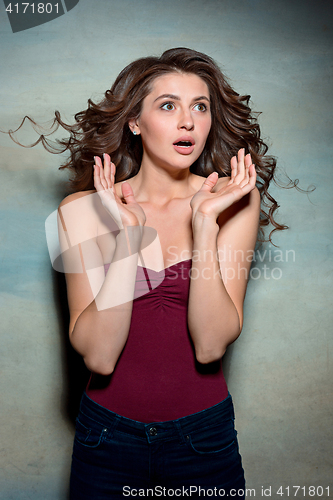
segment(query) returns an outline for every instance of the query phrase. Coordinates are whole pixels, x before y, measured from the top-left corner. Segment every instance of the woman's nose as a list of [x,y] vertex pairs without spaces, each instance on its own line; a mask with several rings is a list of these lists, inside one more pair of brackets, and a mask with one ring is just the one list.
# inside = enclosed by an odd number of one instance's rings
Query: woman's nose
[[192,115],[190,111],[191,110],[187,110],[182,112],[179,121],[179,128],[184,128],[187,130],[193,130],[194,128],[194,123]]

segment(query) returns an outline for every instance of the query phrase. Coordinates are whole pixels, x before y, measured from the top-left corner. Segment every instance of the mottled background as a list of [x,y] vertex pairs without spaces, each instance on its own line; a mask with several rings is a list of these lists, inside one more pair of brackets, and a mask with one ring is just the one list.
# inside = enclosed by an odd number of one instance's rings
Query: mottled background
[[[160,53],[169,47],[186,46],[208,53],[219,63],[238,92],[251,94],[254,110],[261,111],[260,124],[271,145],[271,152],[278,157],[282,180],[284,169],[304,190],[313,183],[317,189],[309,195],[294,190],[271,189],[280,202],[279,219],[291,228],[275,237],[278,253],[271,244],[263,247],[248,288],[244,332],[226,355],[225,370],[236,407],[236,421],[248,488],[256,488],[256,497],[261,497],[261,487],[272,487],[272,498],[281,498],[275,491],[282,485],[287,497],[287,486],[330,486],[333,496],[332,473],[332,208],[332,1],[315,0],[150,0],[82,0],[70,12],[46,24],[13,34],[2,2],[0,6],[1,129],[17,128],[26,113],[40,123],[48,122],[57,108],[66,120],[72,121],[74,113],[85,108],[88,97],[99,99],[125,65],[137,57]],[[0,430],[1,436],[0,499],[62,500],[67,498],[68,481],[73,431],[73,416],[84,374],[81,365],[68,348],[63,278],[51,268],[45,240],[44,221],[64,197],[67,174],[57,170],[62,158],[46,153],[40,145],[33,149],[22,149],[1,133],[1,239],[1,297]],[[38,137],[27,127],[17,138],[29,144]],[[313,498],[305,489],[296,498]],[[329,498],[325,489],[321,498]]]

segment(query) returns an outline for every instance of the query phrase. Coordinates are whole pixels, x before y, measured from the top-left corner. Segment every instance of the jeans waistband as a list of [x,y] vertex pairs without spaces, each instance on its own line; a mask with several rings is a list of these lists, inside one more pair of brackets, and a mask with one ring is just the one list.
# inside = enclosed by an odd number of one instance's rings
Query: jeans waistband
[[174,420],[159,422],[144,423],[122,416],[103,407],[94,401],[84,392],[81,402],[80,410],[83,414],[92,419],[97,423],[104,426],[105,430],[110,429],[115,430],[139,437],[146,438],[151,442],[156,440],[170,438],[175,435],[179,434],[184,440],[184,435],[198,429],[202,429],[209,426],[213,426],[227,420],[234,419],[234,412],[232,400],[230,392],[225,400],[213,406],[196,413]]

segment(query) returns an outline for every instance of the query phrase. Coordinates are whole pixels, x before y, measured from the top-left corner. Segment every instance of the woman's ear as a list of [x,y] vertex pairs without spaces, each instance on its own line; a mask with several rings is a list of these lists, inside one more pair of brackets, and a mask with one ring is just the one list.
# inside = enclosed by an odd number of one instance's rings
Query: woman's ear
[[128,121],[128,125],[130,129],[134,136],[135,135],[140,135],[140,130],[136,119],[132,119]]

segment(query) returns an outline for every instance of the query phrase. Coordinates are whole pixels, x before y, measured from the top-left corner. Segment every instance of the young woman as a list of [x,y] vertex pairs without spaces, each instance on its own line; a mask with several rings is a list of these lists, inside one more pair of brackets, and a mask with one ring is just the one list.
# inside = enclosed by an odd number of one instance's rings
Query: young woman
[[[199,496],[244,498],[245,483],[234,425],[233,405],[223,374],[221,360],[227,348],[240,334],[243,322],[243,305],[251,262],[248,255],[254,250],[259,227],[272,222],[277,229],[285,228],[275,222],[273,215],[278,203],[268,194],[268,185],[274,175],[275,160],[266,156],[267,148],[260,138],[259,128],[248,106],[249,96],[239,96],[230,86],[213,60],[206,55],[189,49],[179,48],[166,51],[162,56],[139,59],[125,68],[100,103],[89,102],[88,109],[76,115],[76,126],[67,126],[56,113],[56,121],[72,133],[70,139],[61,143],[72,153],[66,166],[74,171],[73,192],[59,206],[59,232],[67,284],[70,319],[69,335],[73,346],[82,356],[92,375],[82,401],[76,425],[71,477],[71,500],[106,499],[128,496]],[[270,212],[260,211],[261,199]]]

